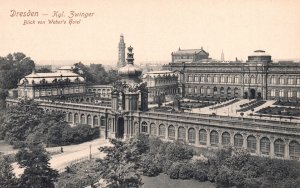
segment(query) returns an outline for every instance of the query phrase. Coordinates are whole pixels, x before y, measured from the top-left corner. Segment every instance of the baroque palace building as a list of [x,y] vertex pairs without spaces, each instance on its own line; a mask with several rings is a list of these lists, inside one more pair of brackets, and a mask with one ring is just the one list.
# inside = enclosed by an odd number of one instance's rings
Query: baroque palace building
[[165,69],[179,73],[179,82],[180,90],[183,96],[194,96],[208,98],[233,98],[266,99],[270,99],[296,101],[300,99],[300,63],[290,62],[273,62],[271,56],[267,54],[262,50],[257,50],[252,54],[248,56],[248,60],[246,62],[238,61],[218,61],[210,59],[208,53],[202,49],[184,50],[179,49],[177,52],[172,52],[172,62],[164,66]]
[[[127,56],[127,64],[119,69],[118,73],[122,79],[110,87],[110,106],[80,101],[61,100],[46,96],[42,98],[35,95],[36,91],[19,96],[11,95],[6,100],[8,108],[18,103],[19,99],[32,99],[48,113],[58,111],[65,114],[65,120],[72,125],[82,123],[100,128],[100,137],[107,138],[127,139],[137,134],[146,134],[152,137],[158,137],[166,141],[181,141],[196,147],[219,148],[232,146],[238,148],[244,148],[254,155],[300,160],[300,124],[295,122],[287,122],[272,120],[265,120],[243,117],[235,117],[183,112],[171,111],[148,110],[148,99],[149,91],[146,82],[141,82],[140,77],[143,71],[134,65],[133,47],[129,46]],[[201,49],[173,53],[172,61],[167,67],[179,74],[179,82],[178,86],[185,95],[195,94],[210,97],[244,97],[269,99],[281,97],[280,91],[283,90],[283,97],[289,96],[288,91],[293,91],[292,97],[286,98],[296,100],[298,93],[299,66],[294,63],[287,64],[283,63],[273,63],[270,56],[261,51],[257,51],[249,57],[247,62],[227,62],[223,63],[211,61],[208,57],[208,53]],[[95,97],[99,88],[86,85],[83,78],[75,75],[63,84],[70,84],[67,95],[76,95],[80,97]],[[50,84],[47,77],[48,86],[44,84],[43,78],[35,77],[42,82],[33,81],[37,88],[43,87],[46,95],[49,87],[51,92],[59,95],[66,90],[61,88],[60,81]],[[31,84],[35,73],[22,79],[17,90],[24,90],[25,84]],[[57,77],[66,80],[67,73]],[[79,88],[77,93],[76,87],[86,89],[82,94]],[[275,89],[275,95],[270,92]],[[274,76],[275,81],[271,81]]]

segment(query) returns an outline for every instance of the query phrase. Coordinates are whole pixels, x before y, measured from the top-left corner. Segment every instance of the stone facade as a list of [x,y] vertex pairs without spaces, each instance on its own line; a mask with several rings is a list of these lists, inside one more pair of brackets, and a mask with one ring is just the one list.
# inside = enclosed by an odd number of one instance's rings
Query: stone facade
[[267,99],[286,100],[295,101],[300,99],[300,63],[290,62],[272,62],[271,56],[261,50],[257,50],[252,55],[248,56],[248,60],[245,62],[240,61],[226,62],[221,62],[208,59],[204,59],[190,62],[188,61],[174,61],[172,55],[172,62],[164,66],[168,70],[181,73],[180,78],[181,89],[183,96],[192,96],[222,98],[230,98],[234,97],[241,98],[248,98],[252,99],[256,98]]

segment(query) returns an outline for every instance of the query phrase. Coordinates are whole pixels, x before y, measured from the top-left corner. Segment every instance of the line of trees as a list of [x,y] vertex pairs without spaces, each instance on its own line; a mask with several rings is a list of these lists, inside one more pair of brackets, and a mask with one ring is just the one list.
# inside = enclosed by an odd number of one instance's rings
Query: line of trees
[[17,105],[10,108],[0,120],[0,138],[5,140],[16,147],[16,148],[33,143],[39,143],[43,144],[47,146],[59,146],[63,145],[76,144],[91,140],[99,137],[99,127],[92,128],[88,125],[80,125],[72,127],[65,121],[65,116],[62,112],[57,112],[45,113],[43,109],[38,106],[38,104],[31,100],[23,100]]
[[121,143],[115,140],[111,141],[115,147],[99,149],[108,155],[101,163],[105,165],[103,177],[112,185],[121,185],[128,184],[128,177],[131,177],[135,184],[130,186],[138,187],[141,185],[139,175],[152,176],[156,176],[161,173],[168,174],[171,179],[194,179],[200,181],[210,181],[215,183],[217,187],[231,187],[244,188],[248,187],[255,188],[296,188],[300,187],[300,163],[296,161],[266,158],[251,156],[246,150],[229,148],[227,149],[218,150],[215,155],[211,156],[206,159],[200,159],[194,156],[194,151],[184,143],[163,142],[157,138],[149,138],[143,135],[140,135],[125,143]]

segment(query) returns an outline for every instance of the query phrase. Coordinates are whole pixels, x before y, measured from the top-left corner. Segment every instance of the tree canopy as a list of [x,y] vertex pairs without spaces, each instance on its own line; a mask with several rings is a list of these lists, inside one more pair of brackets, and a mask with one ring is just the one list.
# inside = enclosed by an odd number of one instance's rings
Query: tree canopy
[[34,68],[35,68],[35,64],[33,60],[32,61],[30,57],[26,57],[25,53],[19,52],[15,52],[17,53],[9,54],[5,57],[0,57],[0,105],[2,105],[3,106],[5,98],[7,97],[7,92],[9,89],[16,88],[19,80],[25,76],[31,73]]
[[32,144],[34,145],[31,145],[27,148],[23,148],[16,154],[16,158],[18,162],[21,166],[25,168],[24,172],[21,176],[20,180],[19,181],[19,187],[41,188],[42,187],[53,188],[55,187],[54,182],[57,181],[58,176],[59,176],[57,171],[52,169],[50,166],[49,159],[50,161],[49,156],[45,149],[40,145]]
[[118,75],[116,70],[112,70],[112,69],[107,72],[103,66],[101,65],[103,64],[92,64],[89,66],[84,65],[84,64],[80,62],[74,64],[75,67],[73,71],[78,74],[79,74],[85,78],[88,83],[99,84],[107,84],[115,82],[118,78]]

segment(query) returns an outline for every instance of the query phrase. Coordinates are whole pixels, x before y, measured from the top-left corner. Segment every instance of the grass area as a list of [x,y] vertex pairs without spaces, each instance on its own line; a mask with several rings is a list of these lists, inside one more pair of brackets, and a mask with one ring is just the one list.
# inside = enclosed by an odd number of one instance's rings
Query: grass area
[[300,115],[300,109],[293,108],[289,107],[280,107],[276,106],[274,107],[267,107],[262,109],[257,112],[257,113],[266,114],[275,115],[290,116],[294,116],[299,117]]
[[0,140],[0,152],[3,151],[9,151],[13,150],[13,149],[12,145],[11,145],[5,141],[4,140]]
[[[60,176],[58,181],[56,184],[56,188],[71,187],[75,187],[88,186],[92,182],[97,182],[99,179],[101,171],[100,163],[95,160],[82,162],[77,164],[70,167],[69,172],[63,172]],[[186,187],[193,188],[216,188],[215,184],[208,181],[206,182],[200,182],[192,179],[190,180],[170,179],[168,175],[164,174],[160,174],[159,176],[153,177],[142,176],[142,180],[144,184],[141,188],[162,188],[162,187],[166,188],[170,187],[177,188],[182,188]]]
[[96,182],[100,179],[100,173],[102,172],[101,165],[100,163],[96,161],[98,159],[92,159],[94,160],[78,163],[68,168],[68,170],[60,174],[59,179],[58,177],[58,182],[56,182],[56,188],[75,187],[84,187]]
[[160,174],[159,176],[153,177],[142,176],[142,180],[144,184],[142,187],[143,188],[170,188],[168,187],[173,188],[215,188],[216,186],[216,185],[208,181],[204,182],[200,182],[192,179],[190,180],[170,179],[168,175],[164,174]]

